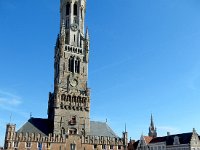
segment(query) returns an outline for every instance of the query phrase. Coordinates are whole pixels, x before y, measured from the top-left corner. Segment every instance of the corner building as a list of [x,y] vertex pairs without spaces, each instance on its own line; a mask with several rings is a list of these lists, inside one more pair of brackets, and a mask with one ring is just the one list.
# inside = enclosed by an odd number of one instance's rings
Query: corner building
[[127,146],[127,131],[123,132],[122,136],[120,139],[105,122],[90,121],[90,91],[87,84],[88,76],[89,48],[90,42],[88,30],[84,27],[86,7],[86,0],[60,0],[60,32],[57,38],[55,49],[54,64],[54,93],[49,93],[48,110],[48,119],[36,118],[31,118],[16,132],[16,124],[7,124],[6,131],[4,148],[7,150],[71,150],[99,150],[103,149],[118,150],[125,150]]

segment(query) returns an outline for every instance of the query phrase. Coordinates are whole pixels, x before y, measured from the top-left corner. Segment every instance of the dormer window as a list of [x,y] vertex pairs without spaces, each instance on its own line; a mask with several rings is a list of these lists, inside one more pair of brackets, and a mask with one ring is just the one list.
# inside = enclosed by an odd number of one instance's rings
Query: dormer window
[[180,144],[179,137],[177,136],[174,137],[174,141],[173,145],[179,145]]

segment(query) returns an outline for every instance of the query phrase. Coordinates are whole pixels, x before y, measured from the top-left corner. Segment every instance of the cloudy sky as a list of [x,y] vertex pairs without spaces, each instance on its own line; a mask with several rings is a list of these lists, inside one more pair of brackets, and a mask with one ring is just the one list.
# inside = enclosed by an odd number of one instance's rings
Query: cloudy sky
[[[193,127],[200,133],[200,58],[200,0],[87,0],[87,15],[86,24],[89,28],[91,41],[89,72],[89,86],[91,89],[91,120],[102,121],[106,121],[120,137],[126,123],[129,136],[133,139],[139,139],[141,134],[148,135],[148,128],[150,121],[150,115],[153,114],[155,123],[159,136],[166,135],[167,131],[174,133],[191,132]],[[31,113],[33,117],[47,118],[47,110],[48,92],[53,90],[53,63],[54,47],[57,35],[59,32],[59,0],[0,0],[0,113],[0,145],[3,145],[6,124],[10,122],[17,124],[17,130],[29,119]]]

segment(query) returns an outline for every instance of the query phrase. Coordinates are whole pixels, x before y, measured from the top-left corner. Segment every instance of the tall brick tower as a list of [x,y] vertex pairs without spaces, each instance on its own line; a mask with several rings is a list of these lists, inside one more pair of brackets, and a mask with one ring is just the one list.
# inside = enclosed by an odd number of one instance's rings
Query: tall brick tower
[[90,121],[89,117],[90,107],[90,92],[87,85],[88,75],[88,67],[89,45],[89,34],[87,28],[85,32],[84,24],[85,20],[86,0],[60,0],[60,33],[58,36],[55,48],[54,65],[54,92],[49,94],[48,115],[48,119],[52,121],[52,129],[54,134],[66,134],[70,135],[83,134],[90,132]]
[[38,149],[51,150],[97,150],[102,149],[123,150],[127,150],[127,134],[126,129],[121,139],[108,125],[107,122],[90,121],[90,91],[87,85],[88,77],[89,42],[89,36],[88,29],[85,30],[84,24],[85,20],[86,0],[60,0],[60,31],[55,45],[54,68],[54,92],[49,93],[48,108],[48,118],[37,118],[31,117],[17,132],[15,125],[8,124],[5,136],[5,150],[11,150],[15,149],[24,150],[34,150]]

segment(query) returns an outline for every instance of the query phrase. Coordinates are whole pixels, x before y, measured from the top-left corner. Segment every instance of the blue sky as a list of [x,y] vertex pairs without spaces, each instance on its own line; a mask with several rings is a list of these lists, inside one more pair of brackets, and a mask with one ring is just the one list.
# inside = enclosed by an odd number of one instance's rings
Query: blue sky
[[[194,126],[200,134],[200,121],[199,117],[200,109],[200,8],[200,0],[194,0],[96,0],[87,0],[87,15],[86,24],[89,28],[91,41],[89,72],[89,86],[91,89],[91,120],[106,121],[107,118],[109,124],[120,137],[126,122],[129,135],[132,139],[138,139],[142,133],[147,135],[152,112],[159,136],[166,135],[167,131],[172,133],[190,132]],[[0,66],[1,70],[0,75],[0,145],[3,145],[4,136],[6,123],[10,122],[10,115],[12,123],[16,123],[19,129],[29,118],[31,112],[34,117],[47,117],[47,110],[48,92],[53,90],[53,60],[55,40],[59,31],[59,1],[53,0],[0,0]]]

